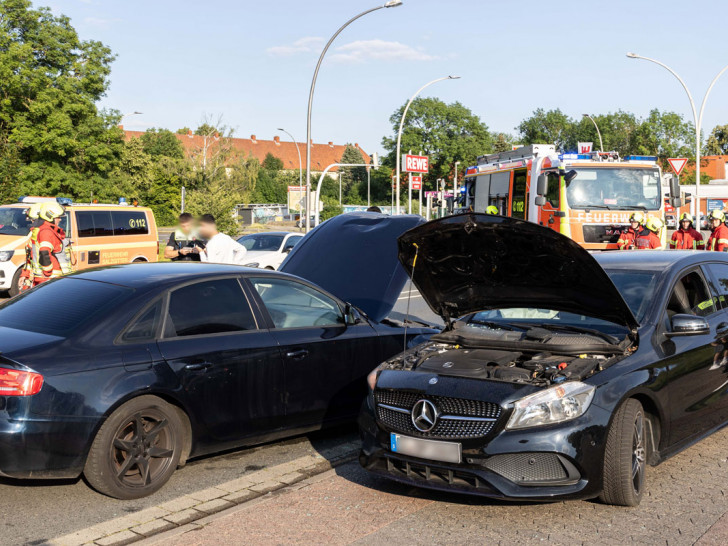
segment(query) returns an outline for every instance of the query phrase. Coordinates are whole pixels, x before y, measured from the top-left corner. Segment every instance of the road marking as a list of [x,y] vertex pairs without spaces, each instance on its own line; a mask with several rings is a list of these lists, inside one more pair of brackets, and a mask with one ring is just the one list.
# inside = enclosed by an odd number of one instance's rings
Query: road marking
[[404,300],[410,298],[414,299],[415,298],[420,298],[424,297],[420,294],[411,294],[409,295],[400,296],[398,299],[399,300]]

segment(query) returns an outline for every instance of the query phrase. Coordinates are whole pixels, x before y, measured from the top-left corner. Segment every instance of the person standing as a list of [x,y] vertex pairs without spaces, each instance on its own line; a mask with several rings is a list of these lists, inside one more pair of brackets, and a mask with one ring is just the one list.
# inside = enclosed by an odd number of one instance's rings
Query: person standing
[[200,248],[198,251],[202,262],[229,264],[244,265],[247,251],[244,246],[239,243],[226,234],[220,233],[217,229],[215,218],[210,214],[205,214],[200,219],[200,233],[207,241],[206,245],[204,249]]
[[53,278],[58,277],[68,272],[68,266],[69,262],[64,253],[64,247],[65,231],[58,225],[65,212],[63,207],[56,202],[42,203],[39,213],[39,218],[42,222],[37,228],[31,231],[31,251],[29,256],[31,281],[23,286],[23,290],[36,286]]
[[170,236],[164,251],[164,257],[173,261],[200,261],[199,249],[205,246],[195,228],[193,216],[189,213],[183,213],[179,215],[178,223],[178,227]]
[[692,216],[688,212],[681,214],[679,229],[674,232],[669,244],[671,249],[682,250],[705,250],[705,242],[701,233],[694,228]]
[[630,250],[635,248],[635,242],[638,236],[644,229],[642,225],[645,221],[644,216],[641,212],[634,212],[630,218],[630,226],[622,232],[617,243],[620,250]]
[[712,228],[712,232],[707,243],[707,250],[714,251],[728,251],[728,228],[725,224],[725,213],[721,210],[712,210],[708,216]]
[[635,247],[640,250],[653,249],[658,249],[662,248],[662,244],[659,233],[663,226],[662,221],[658,218],[652,216],[647,219],[643,230],[638,233],[635,242]]

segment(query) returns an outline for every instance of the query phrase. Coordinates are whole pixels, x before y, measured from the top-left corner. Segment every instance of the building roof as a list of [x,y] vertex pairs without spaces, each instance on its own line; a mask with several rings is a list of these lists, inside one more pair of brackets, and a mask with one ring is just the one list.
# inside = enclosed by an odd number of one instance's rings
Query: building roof
[[[244,156],[252,155],[262,163],[268,153],[282,160],[285,170],[296,170],[300,167],[295,143],[287,141],[281,141],[279,136],[275,136],[272,140],[262,140],[251,134],[250,138],[231,138],[230,142],[239,155]],[[311,148],[311,171],[322,171],[330,164],[339,162],[347,146],[331,142],[326,144],[314,143]],[[198,153],[205,148],[205,137],[198,135],[190,134],[175,134],[188,155]],[[305,143],[299,143],[302,167],[306,169],[306,148]],[[139,138],[145,132],[124,130],[126,139]],[[355,143],[354,145],[362,155],[362,163],[370,164],[370,156]],[[337,171],[336,166],[329,171]],[[214,143],[208,147],[213,147]]]

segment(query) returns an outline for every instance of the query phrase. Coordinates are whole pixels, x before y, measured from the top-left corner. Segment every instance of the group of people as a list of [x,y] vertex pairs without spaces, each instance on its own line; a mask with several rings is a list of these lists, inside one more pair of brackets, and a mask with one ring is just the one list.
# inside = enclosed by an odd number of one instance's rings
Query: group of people
[[179,216],[177,229],[171,234],[164,251],[164,257],[173,261],[197,261],[227,264],[244,265],[247,250],[239,243],[226,234],[218,231],[215,219],[211,214],[202,215],[197,222],[190,213],[183,213]]
[[[728,227],[725,223],[727,215],[721,210],[712,210],[708,216],[711,228],[711,233],[706,244],[700,231],[695,228],[692,215],[686,212],[680,216],[679,227],[673,234],[669,243],[669,248],[677,250],[697,250],[728,251]],[[620,250],[643,249],[657,249],[662,247],[659,233],[663,226],[662,220],[651,216],[647,218],[640,212],[634,212],[630,218],[630,226],[622,232],[617,243]]]

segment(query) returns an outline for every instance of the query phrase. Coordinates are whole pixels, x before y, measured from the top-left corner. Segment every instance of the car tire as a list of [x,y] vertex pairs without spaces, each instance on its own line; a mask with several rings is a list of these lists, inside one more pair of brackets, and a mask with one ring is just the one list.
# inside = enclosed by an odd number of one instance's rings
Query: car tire
[[123,404],[107,418],[95,437],[84,468],[84,475],[89,484],[97,491],[114,498],[126,500],[142,498],[152,494],[164,486],[178,466],[185,442],[185,428],[176,409],[158,397],[146,395],[131,400]]
[[10,288],[8,290],[8,294],[10,298],[17,296],[20,292],[20,286],[19,288],[20,279],[23,269],[21,266],[13,275]]
[[609,429],[606,445],[603,472],[603,491],[600,497],[601,501],[608,504],[622,506],[636,506],[640,503],[645,487],[645,475],[647,455],[646,440],[646,420],[643,408],[639,401],[630,398],[620,406]]

